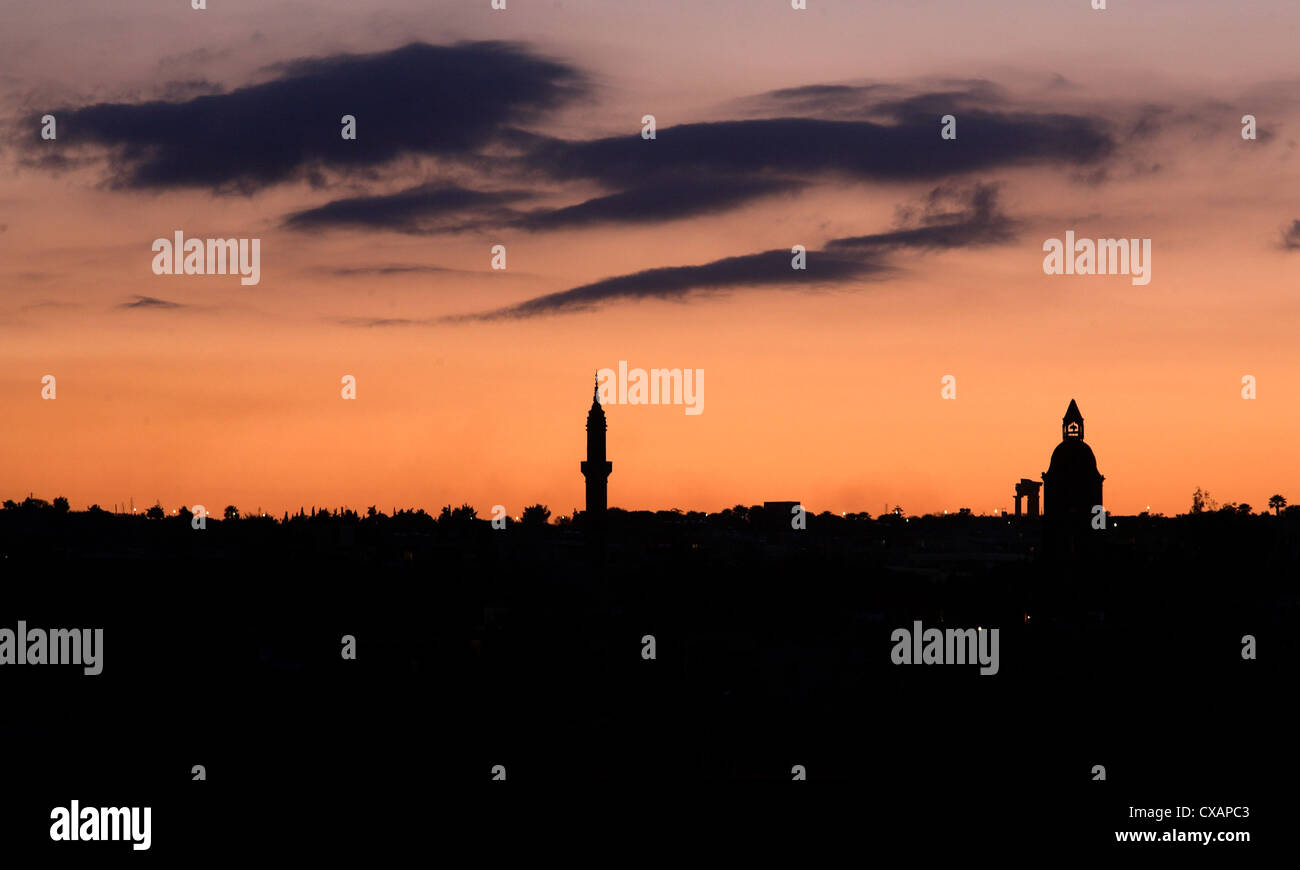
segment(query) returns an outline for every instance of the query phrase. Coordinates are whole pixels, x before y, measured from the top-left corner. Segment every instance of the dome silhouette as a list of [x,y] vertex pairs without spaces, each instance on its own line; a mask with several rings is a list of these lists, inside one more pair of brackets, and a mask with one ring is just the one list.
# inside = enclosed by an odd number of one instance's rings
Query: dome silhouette
[[1098,474],[1097,462],[1094,453],[1088,444],[1077,438],[1069,438],[1061,442],[1052,453],[1047,474],[1064,477],[1078,476],[1083,479]]

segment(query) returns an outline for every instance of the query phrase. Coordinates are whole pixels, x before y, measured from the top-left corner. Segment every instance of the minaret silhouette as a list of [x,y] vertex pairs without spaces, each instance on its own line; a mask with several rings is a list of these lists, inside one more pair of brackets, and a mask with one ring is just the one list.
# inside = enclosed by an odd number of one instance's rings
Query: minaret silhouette
[[607,479],[612,470],[612,463],[606,460],[606,440],[607,424],[605,414],[599,400],[597,380],[593,393],[593,402],[587,417],[587,459],[581,463],[580,467],[586,481],[586,512],[588,521],[598,521],[604,516],[607,506]]

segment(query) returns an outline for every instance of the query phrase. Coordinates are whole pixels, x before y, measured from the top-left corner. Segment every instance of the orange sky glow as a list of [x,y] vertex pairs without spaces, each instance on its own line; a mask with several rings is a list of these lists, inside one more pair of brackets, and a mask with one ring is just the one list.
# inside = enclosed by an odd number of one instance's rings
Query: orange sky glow
[[[324,185],[300,175],[242,194],[189,186],[147,191],[110,183],[111,153],[67,151],[81,162],[50,169],[29,135],[0,149],[0,498],[67,496],[75,509],[126,502],[294,512],[302,505],[427,509],[467,502],[483,514],[543,502],[559,515],[582,507],[584,426],[594,371],[618,366],[704,369],[704,413],[672,405],[609,405],[610,505],[631,509],[713,510],[768,500],[799,500],[811,511],[1009,511],[1016,480],[1044,472],[1070,398],[1078,400],[1113,514],[1187,511],[1194,488],[1262,510],[1274,492],[1300,500],[1299,254],[1286,240],[1296,218],[1298,89],[1284,83],[1293,40],[1273,32],[1281,2],[1231,16],[1213,3],[1174,41],[1163,26],[1180,3],[1091,14],[1085,2],[946,14],[937,2],[880,12],[869,28],[846,3],[812,2],[807,13],[740,14],[714,53],[680,19],[727,14],[669,2],[652,10],[540,12],[512,6],[502,19],[450,8],[436,27],[415,3],[396,3],[385,17],[342,3],[312,4],[313,27],[299,33],[300,5],[229,4],[162,45],[147,3],[94,8],[104,46],[60,44],[69,61],[49,56],[64,11],[23,6],[0,64],[1,114],[17,126],[47,107],[147,102],[168,82],[207,79],[217,94],[275,75],[267,65],[298,58],[387,51],[414,41],[508,40],[584,71],[590,93],[519,126],[570,141],[639,134],[642,114],[657,114],[656,148],[671,142],[675,125],[754,116],[744,100],[779,88],[882,81],[933,94],[974,78],[998,83],[1008,112],[1103,118],[1116,150],[1086,165],[1027,161],[927,177],[874,178],[819,171],[796,189],[670,220],[611,222],[540,231],[485,224],[421,233],[351,226],[290,229],[283,217],[340,198],[391,193],[437,177],[495,189],[533,183],[530,208],[563,207],[609,192],[593,180],[503,174],[490,154],[469,168],[431,155],[405,155],[378,168],[376,178],[338,172]],[[917,226],[917,207],[936,186],[991,183],[1015,231],[991,244],[888,250],[883,271],[826,285],[740,285],[665,298],[616,299],[585,310],[474,321],[455,320],[617,276],[805,245],[814,258],[830,240]],[[237,276],[155,276],[150,243],[179,229],[190,237],[260,237],[261,283],[242,287]],[[1065,235],[1152,239],[1152,282],[1138,287],[1125,276],[1046,276],[1042,243]],[[1240,35],[1243,48],[1214,58],[1228,73],[1208,84],[1197,54],[1216,26]],[[1259,117],[1260,139],[1241,139],[1244,113]],[[507,245],[508,269],[490,269],[492,245]],[[342,400],[340,378],[356,376],[357,400]],[[42,400],[41,378],[57,377],[57,400]],[[956,377],[956,400],[940,398],[945,375]],[[1242,399],[1243,376],[1256,380],[1257,398]]]

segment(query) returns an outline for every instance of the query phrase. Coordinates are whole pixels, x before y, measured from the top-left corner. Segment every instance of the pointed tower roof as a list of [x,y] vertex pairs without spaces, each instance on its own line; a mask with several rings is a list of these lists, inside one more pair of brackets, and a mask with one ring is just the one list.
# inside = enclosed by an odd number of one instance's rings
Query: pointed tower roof
[[593,401],[588,414],[587,426],[589,431],[594,427],[602,430],[607,427],[605,413],[599,398],[599,375],[597,374],[593,391]]
[[1062,421],[1062,440],[1082,440],[1084,433],[1084,423],[1082,415],[1075,400],[1072,398]]

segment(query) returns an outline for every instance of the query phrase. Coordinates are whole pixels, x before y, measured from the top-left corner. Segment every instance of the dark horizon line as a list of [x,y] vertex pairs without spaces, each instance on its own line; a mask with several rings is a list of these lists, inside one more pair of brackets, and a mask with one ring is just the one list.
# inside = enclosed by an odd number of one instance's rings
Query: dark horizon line
[[[154,507],[164,510],[161,519],[178,519],[183,516],[194,516],[191,507],[185,505],[167,512],[158,501],[152,506],[127,510],[124,505],[117,505],[111,510],[94,503],[81,510],[74,510],[62,495],[49,502],[30,495],[22,502],[7,498],[0,503],[0,513],[11,511],[51,511],[60,514],[96,515],[149,519],[147,512]],[[418,516],[422,514],[436,521],[445,513],[454,516],[468,507],[473,513],[471,520],[491,523],[493,516],[479,516],[477,508],[463,501],[460,505],[446,504],[433,513],[422,507],[391,508],[387,514],[372,503],[360,511],[347,505],[333,507],[301,506],[296,514],[281,510],[282,517],[311,519],[323,515],[329,518],[345,519],[350,515],[359,520],[381,517],[389,519],[402,515]],[[996,519],[1043,520],[1042,516],[1019,516],[1008,510],[996,509],[994,513],[978,513],[968,508],[918,514],[908,512],[897,506],[878,514],[867,511],[806,511],[806,516],[871,521],[884,518],[919,519],[957,517]],[[1231,514],[1237,516],[1277,516],[1300,509],[1300,505],[1291,505],[1283,498],[1281,504],[1257,509],[1249,503],[1226,502],[1215,507],[1169,515],[1158,511],[1121,514],[1107,511],[1107,517],[1125,518],[1169,519],[1200,515]],[[611,506],[606,509],[608,513],[637,514],[673,514],[682,516],[721,517],[727,514],[777,509],[791,513],[794,506],[802,506],[802,502],[768,500],[748,505],[738,502],[728,507],[712,510],[669,508],[630,508]],[[548,512],[547,524],[556,525],[561,518],[574,521],[588,513],[576,508],[568,513],[554,513],[545,502],[535,502],[520,510],[517,516],[508,510],[502,518],[518,523],[528,509],[540,507]],[[234,505],[226,505],[238,512],[232,520],[268,519],[283,524],[283,518],[258,510],[248,514]],[[206,519],[223,523],[226,507],[215,510],[206,509]],[[61,498],[66,503],[61,508],[56,504]],[[1251,507],[1250,512],[1241,512],[1240,507]]]

